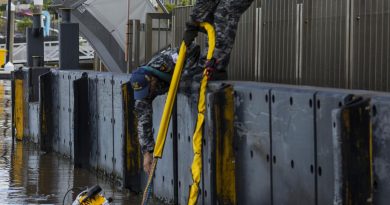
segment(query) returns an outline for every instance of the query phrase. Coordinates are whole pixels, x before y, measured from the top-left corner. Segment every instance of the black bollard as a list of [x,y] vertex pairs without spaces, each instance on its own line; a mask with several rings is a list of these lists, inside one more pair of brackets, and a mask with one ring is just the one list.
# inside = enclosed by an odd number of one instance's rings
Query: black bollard
[[62,21],[59,27],[59,68],[62,70],[71,70],[80,69],[79,66],[79,27],[78,23],[70,23],[70,9],[62,9]]
[[41,56],[43,59],[44,53],[44,43],[43,30],[41,26],[41,14],[33,14],[33,24],[32,28],[27,28],[26,30],[27,40],[26,38],[27,44],[27,67],[32,67],[33,65],[33,56]]

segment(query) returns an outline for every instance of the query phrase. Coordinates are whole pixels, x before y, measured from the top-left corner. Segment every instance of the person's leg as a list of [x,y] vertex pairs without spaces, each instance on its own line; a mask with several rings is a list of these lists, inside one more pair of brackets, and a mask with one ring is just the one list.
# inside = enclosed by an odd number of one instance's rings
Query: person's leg
[[191,16],[191,20],[198,23],[205,22],[210,22],[210,24],[213,20],[213,14],[217,5],[219,1],[220,0],[197,0],[194,6]]
[[253,0],[221,0],[217,6],[214,15],[214,25],[216,32],[216,45],[214,53],[214,57],[217,62],[216,69],[224,72],[229,62],[231,52],[234,45],[237,28],[240,17],[248,8],[251,4]]
[[191,44],[197,36],[198,32],[202,30],[199,26],[199,23],[206,22],[212,23],[213,19],[213,15],[217,4],[219,0],[197,0],[192,11],[192,13],[190,16],[190,20],[186,22],[186,28],[183,37],[183,41],[185,42],[186,46],[190,46]]

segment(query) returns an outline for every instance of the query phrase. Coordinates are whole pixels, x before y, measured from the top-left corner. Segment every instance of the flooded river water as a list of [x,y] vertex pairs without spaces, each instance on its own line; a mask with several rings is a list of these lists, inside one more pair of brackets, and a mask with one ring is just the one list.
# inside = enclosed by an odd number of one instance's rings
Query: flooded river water
[[70,192],[65,199],[64,199],[65,193],[70,189],[74,187],[82,188],[99,184],[103,189],[104,196],[113,198],[113,204],[140,204],[139,197],[119,189],[112,183],[106,179],[97,176],[93,172],[83,169],[74,168],[70,160],[58,155],[54,153],[45,153],[41,152],[33,145],[21,142],[13,142],[11,134],[11,98],[10,81],[0,81],[0,204],[63,204],[63,199],[66,204],[70,204],[79,192]]

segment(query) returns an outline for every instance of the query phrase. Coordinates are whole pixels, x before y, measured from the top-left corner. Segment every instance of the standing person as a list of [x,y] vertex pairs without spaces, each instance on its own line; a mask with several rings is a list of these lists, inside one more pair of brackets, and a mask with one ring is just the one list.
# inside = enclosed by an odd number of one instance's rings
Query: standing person
[[241,16],[250,6],[253,0],[197,0],[190,17],[190,21],[186,23],[186,30],[183,39],[187,46],[191,44],[197,35],[197,32],[200,31],[199,23],[204,22],[208,22],[212,24],[216,32],[216,44],[212,61],[206,62],[207,73],[209,80],[226,80],[227,78],[226,68],[229,62],[231,52],[234,45],[235,38],[239,20]]
[[[153,159],[153,154],[155,143],[153,136],[152,129],[153,125],[152,121],[153,111],[152,103],[154,98],[167,92],[168,91],[178,54],[178,49],[168,49],[154,57],[145,65],[138,67],[132,74],[130,80],[134,93],[135,107],[134,111],[138,121],[137,127],[139,142],[144,159],[143,164],[144,171],[149,175]],[[184,69],[187,70],[195,69],[198,65],[198,61],[200,53],[200,46],[193,46],[188,49]]]

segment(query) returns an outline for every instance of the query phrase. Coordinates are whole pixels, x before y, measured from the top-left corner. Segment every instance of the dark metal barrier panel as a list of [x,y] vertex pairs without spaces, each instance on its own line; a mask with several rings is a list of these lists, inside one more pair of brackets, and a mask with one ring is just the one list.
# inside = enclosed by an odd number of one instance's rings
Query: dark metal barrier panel
[[40,76],[40,83],[39,87],[40,91],[39,94],[40,120],[39,118],[40,124],[40,144],[41,150],[48,152],[52,150],[53,138],[54,138],[53,127],[54,129],[53,122],[53,111],[56,112],[56,110],[53,110],[52,93],[52,72],[47,73]]
[[271,142],[270,119],[271,115],[270,110],[270,95],[269,97],[270,87],[257,86],[243,83],[234,85],[235,99],[235,118],[234,123],[236,155],[236,167],[237,173],[236,177],[237,189],[237,201],[241,204],[271,204]]
[[[193,139],[192,139],[197,119],[197,115],[198,111],[197,106],[198,98],[198,94],[187,95],[185,94],[178,94],[177,99],[177,107],[179,108],[179,112],[177,114],[177,141],[178,145],[177,149],[178,153],[178,181],[179,185],[178,190],[178,204],[185,204],[188,202],[189,194],[190,187],[193,181],[191,174],[191,167],[194,155],[193,150]],[[201,200],[198,202],[201,203]]]
[[11,121],[11,131],[12,139],[14,142],[15,138],[15,127],[16,129],[15,120],[15,78],[15,72],[12,72],[11,75],[11,110],[12,114]]
[[58,72],[58,118],[55,120],[58,120],[58,134],[57,149],[56,151],[68,157],[72,157],[73,150],[72,148],[73,140],[70,133],[70,109],[69,105],[70,101],[70,84],[67,72]]
[[13,110],[13,117],[15,132],[15,136],[17,140],[22,140],[23,138],[24,133],[24,129],[27,125],[25,124],[24,117],[25,114],[24,109],[25,101],[23,89],[23,72],[22,70],[18,70],[13,73],[13,81],[12,81],[14,91],[13,92],[13,98],[12,100],[14,109]]
[[52,113],[51,111],[52,124],[52,128],[51,132],[52,136],[52,142],[51,146],[52,151],[58,152],[59,134],[59,127],[58,123],[59,123],[58,119],[60,107],[59,108],[58,97],[58,93],[59,95],[58,88],[58,80],[59,76],[58,72],[56,72],[52,71],[51,82],[51,90],[52,96],[51,103],[51,107]]
[[112,78],[112,74],[110,73],[106,74],[102,73],[97,75],[97,88],[96,92],[97,98],[97,109],[93,112],[97,112],[97,129],[98,133],[97,142],[97,165],[95,168],[99,171],[105,174],[111,174],[113,171],[113,142],[112,144],[113,136],[113,128],[111,123],[112,115],[112,86],[111,82]]
[[[70,135],[69,137],[72,142],[74,143],[75,137],[75,119],[74,121],[75,115],[75,111],[74,109],[75,105],[75,101],[74,94],[75,90],[74,87],[73,82],[81,78],[83,74],[84,75],[87,75],[83,72],[77,71],[70,71],[72,72],[68,72],[69,86],[69,108],[68,110],[70,119],[69,122],[70,132],[69,130]],[[72,146],[71,157],[74,158],[74,151],[75,145],[70,144],[71,148]]]
[[75,166],[80,167],[89,167],[89,157],[91,148],[91,144],[89,122],[90,121],[89,116],[89,111],[88,107],[89,103],[88,98],[89,95],[88,90],[88,77],[86,73],[79,79],[73,81],[74,93],[74,154],[74,160]]
[[335,158],[334,153],[332,133],[333,126],[332,113],[333,110],[338,109],[351,99],[353,95],[337,90],[321,90],[315,93],[315,98],[314,102],[316,103],[315,117],[316,139],[316,162],[317,196],[317,204],[321,204],[325,205],[329,204],[333,204],[335,190],[334,169]]
[[341,134],[342,130],[341,121],[341,107],[340,109],[336,109],[332,111],[332,124],[333,130],[332,128],[333,147],[334,163],[333,161],[334,167],[334,192],[331,193],[333,197],[333,204],[343,204],[342,195],[342,168],[341,145],[341,138],[342,140]]
[[337,180],[335,196],[337,196],[337,202],[344,204],[373,204],[373,169],[372,146],[372,134],[370,116],[370,99],[359,97],[354,99],[346,105],[341,108],[339,121],[335,123],[335,127],[339,127],[339,133],[335,136],[337,144],[336,149],[338,157],[336,168],[336,178]]
[[[202,144],[202,175],[199,192],[198,201],[199,204],[214,204],[218,203],[227,204],[235,204],[237,200],[236,191],[236,176],[234,148],[233,142],[234,140],[233,125],[234,103],[232,87],[217,83],[211,83],[207,95],[204,131]],[[194,84],[190,90],[183,89],[178,95],[177,100],[178,113],[177,114],[177,148],[178,162],[177,166],[178,178],[178,204],[186,204],[188,201],[189,188],[193,181],[191,175],[191,166],[194,157],[192,139],[197,117],[198,89],[198,84]]]
[[23,134],[23,139],[29,139],[30,130],[29,123],[29,112],[30,92],[30,86],[29,69],[27,68],[23,68],[22,71],[22,79],[23,105],[23,122],[25,126],[24,125]]
[[[171,119],[169,126],[162,159],[159,160],[155,174],[155,177],[153,183],[153,192],[156,197],[167,203],[171,203],[175,200],[174,191],[175,187],[173,154],[174,153],[173,146],[173,123]],[[153,134],[156,141],[156,139],[164,106],[165,105],[166,95],[156,97],[153,102]],[[179,191],[181,186],[184,185],[179,182]],[[178,144],[180,141],[178,138]]]
[[114,75],[111,82],[112,86],[112,112],[111,123],[113,126],[113,136],[112,140],[114,153],[113,162],[113,171],[112,175],[117,178],[124,179],[125,175],[126,159],[125,152],[126,154],[126,138],[124,138],[125,134],[124,129],[125,125],[124,112],[124,108],[123,97],[125,94],[122,89],[122,85],[127,83],[130,79],[130,75]]
[[134,110],[133,91],[129,82],[122,85],[123,112],[124,126],[124,132],[125,144],[124,142],[125,150],[125,158],[124,156],[125,164],[125,175],[124,186],[132,191],[137,192],[142,192],[141,181],[142,173],[143,171],[141,161],[141,153],[138,140],[138,135],[136,127],[136,119],[133,110]]
[[81,78],[82,72],[53,71],[57,72],[56,77],[57,82],[54,83],[54,92],[53,97],[54,101],[57,106],[58,115],[54,121],[57,121],[57,139],[54,143],[56,144],[55,149],[58,152],[72,159],[74,159],[74,102],[74,94],[73,81]]
[[387,204],[389,200],[390,186],[390,177],[389,173],[390,165],[390,149],[390,132],[388,131],[390,124],[389,120],[390,112],[390,96],[384,97],[374,97],[372,100],[372,117],[373,135],[373,139],[374,175],[374,180],[373,184],[374,188],[374,204]]
[[314,90],[305,90],[290,88],[275,88],[271,90],[271,98],[272,150],[272,168],[273,176],[272,180],[273,202],[275,204],[315,204],[315,151],[314,147],[315,143],[314,114],[315,110],[314,95]]
[[29,117],[28,119],[29,133],[27,136],[29,141],[34,143],[36,144],[40,144],[39,131],[39,115],[40,111],[39,104],[38,102],[30,102],[29,105]]
[[89,85],[88,83],[89,89],[89,103],[90,123],[90,132],[91,136],[93,136],[91,139],[91,152],[89,162],[91,167],[95,168],[96,166],[97,168],[98,152],[98,140],[99,136],[98,129],[98,117],[97,106],[98,102],[97,97],[97,74],[92,74],[94,75],[89,75]]
[[[236,184],[237,182],[236,161],[234,131],[234,104],[233,87],[230,85],[221,84],[219,89],[215,95],[213,104],[214,108],[211,120],[214,126],[213,135],[215,139],[215,185],[216,195],[215,199],[218,204],[237,204],[237,193]],[[208,105],[209,108],[212,105]]]
[[198,204],[216,204],[216,161],[215,154],[216,156],[215,149],[216,149],[215,145],[214,124],[212,120],[215,112],[214,110],[215,106],[208,106],[210,105],[214,105],[215,99],[215,92],[213,93],[209,93],[206,100],[207,104],[205,116],[205,120],[203,136],[202,159],[203,157],[202,172],[202,176],[200,184],[200,195],[198,199]]

